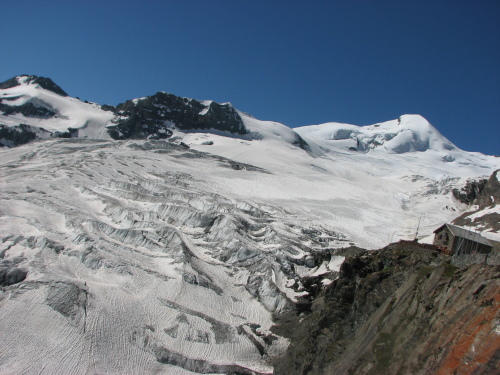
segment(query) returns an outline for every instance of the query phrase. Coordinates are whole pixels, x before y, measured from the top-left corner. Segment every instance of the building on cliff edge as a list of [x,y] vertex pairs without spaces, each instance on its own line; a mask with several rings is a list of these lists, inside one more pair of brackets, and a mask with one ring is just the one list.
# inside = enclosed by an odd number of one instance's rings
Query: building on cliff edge
[[442,252],[449,255],[459,255],[475,253],[490,253],[492,249],[492,246],[489,241],[478,233],[467,229],[450,224],[445,224],[434,231],[434,240],[433,244]]

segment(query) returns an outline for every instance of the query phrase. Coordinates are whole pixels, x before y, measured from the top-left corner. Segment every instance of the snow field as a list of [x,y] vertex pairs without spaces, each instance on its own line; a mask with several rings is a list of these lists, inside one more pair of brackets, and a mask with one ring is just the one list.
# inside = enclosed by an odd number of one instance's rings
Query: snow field
[[[174,133],[192,149],[182,148],[169,141],[49,140],[0,151],[0,230],[2,266],[28,270],[26,281],[3,288],[0,298],[0,373],[111,374],[273,373],[269,362],[286,348],[286,340],[271,334],[272,313],[288,309],[302,294],[299,278],[338,270],[344,258],[339,256],[315,265],[311,253],[355,245],[373,250],[400,239],[413,239],[420,217],[419,237],[425,237],[466,209],[452,198],[451,189],[462,186],[467,178],[485,176],[500,167],[496,158],[457,149],[421,116],[407,115],[395,120],[366,127],[334,123],[291,129],[279,123],[258,120],[240,113],[250,134],[241,139],[206,133]],[[47,105],[59,114],[56,119],[10,119],[11,123],[25,120],[51,131],[66,131],[68,127],[78,128],[80,137],[107,138],[105,127],[113,117],[95,105],[60,96],[31,84],[1,91],[15,105],[30,100],[37,105]],[[297,134],[310,145],[305,147]]]

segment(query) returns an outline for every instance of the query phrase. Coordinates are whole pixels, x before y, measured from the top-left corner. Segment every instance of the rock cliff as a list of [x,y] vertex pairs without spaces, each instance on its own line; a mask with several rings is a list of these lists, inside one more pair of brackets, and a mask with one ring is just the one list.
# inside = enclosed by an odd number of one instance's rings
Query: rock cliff
[[277,316],[276,332],[290,336],[291,344],[285,356],[276,360],[275,374],[442,374],[493,374],[500,365],[500,336],[498,331],[500,299],[500,266],[475,265],[461,271],[454,267],[446,256],[413,244],[401,243],[391,245],[380,251],[366,252],[354,257],[348,258],[341,268],[339,277],[322,291],[312,305],[312,312],[306,316],[289,314]]
[[453,223],[460,226],[472,227],[482,231],[487,230],[496,233],[500,232],[500,215],[496,209],[497,204],[500,200],[500,170],[497,170],[491,175],[489,179],[484,179],[483,187],[472,202],[474,206],[469,210],[458,217]]
[[200,101],[180,97],[164,92],[159,92],[154,95],[146,98],[130,100],[118,105],[114,111],[117,115],[113,121],[116,125],[109,127],[109,133],[113,139],[144,138],[151,136],[158,138],[167,138],[172,135],[171,129],[166,125],[185,131],[212,129],[216,131],[242,135],[247,133],[242,120],[236,110],[228,103],[221,104],[210,101]]

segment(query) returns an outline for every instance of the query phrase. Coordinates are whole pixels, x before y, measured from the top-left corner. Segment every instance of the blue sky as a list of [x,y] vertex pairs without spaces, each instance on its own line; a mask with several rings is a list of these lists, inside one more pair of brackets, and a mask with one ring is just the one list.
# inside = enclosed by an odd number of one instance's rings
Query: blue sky
[[193,98],[232,102],[234,106],[260,119],[278,121],[292,127],[335,121],[364,125],[390,120],[406,113],[423,115],[448,138],[462,149],[500,155],[500,0],[422,0],[416,1],[310,0],[251,0],[77,1],[0,1],[0,35],[2,42],[2,56],[0,60],[0,82],[20,74],[32,74],[51,78],[72,96],[104,104],[113,104],[163,91]]

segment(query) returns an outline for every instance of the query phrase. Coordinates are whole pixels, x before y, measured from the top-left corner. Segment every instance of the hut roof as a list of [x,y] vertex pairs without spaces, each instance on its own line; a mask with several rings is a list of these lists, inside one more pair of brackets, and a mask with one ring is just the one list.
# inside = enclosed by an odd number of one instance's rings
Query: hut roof
[[435,230],[434,233],[436,233],[440,231],[446,226],[451,232],[455,237],[459,237],[488,246],[492,246],[490,242],[480,234],[476,232],[460,227],[450,224],[445,224]]

